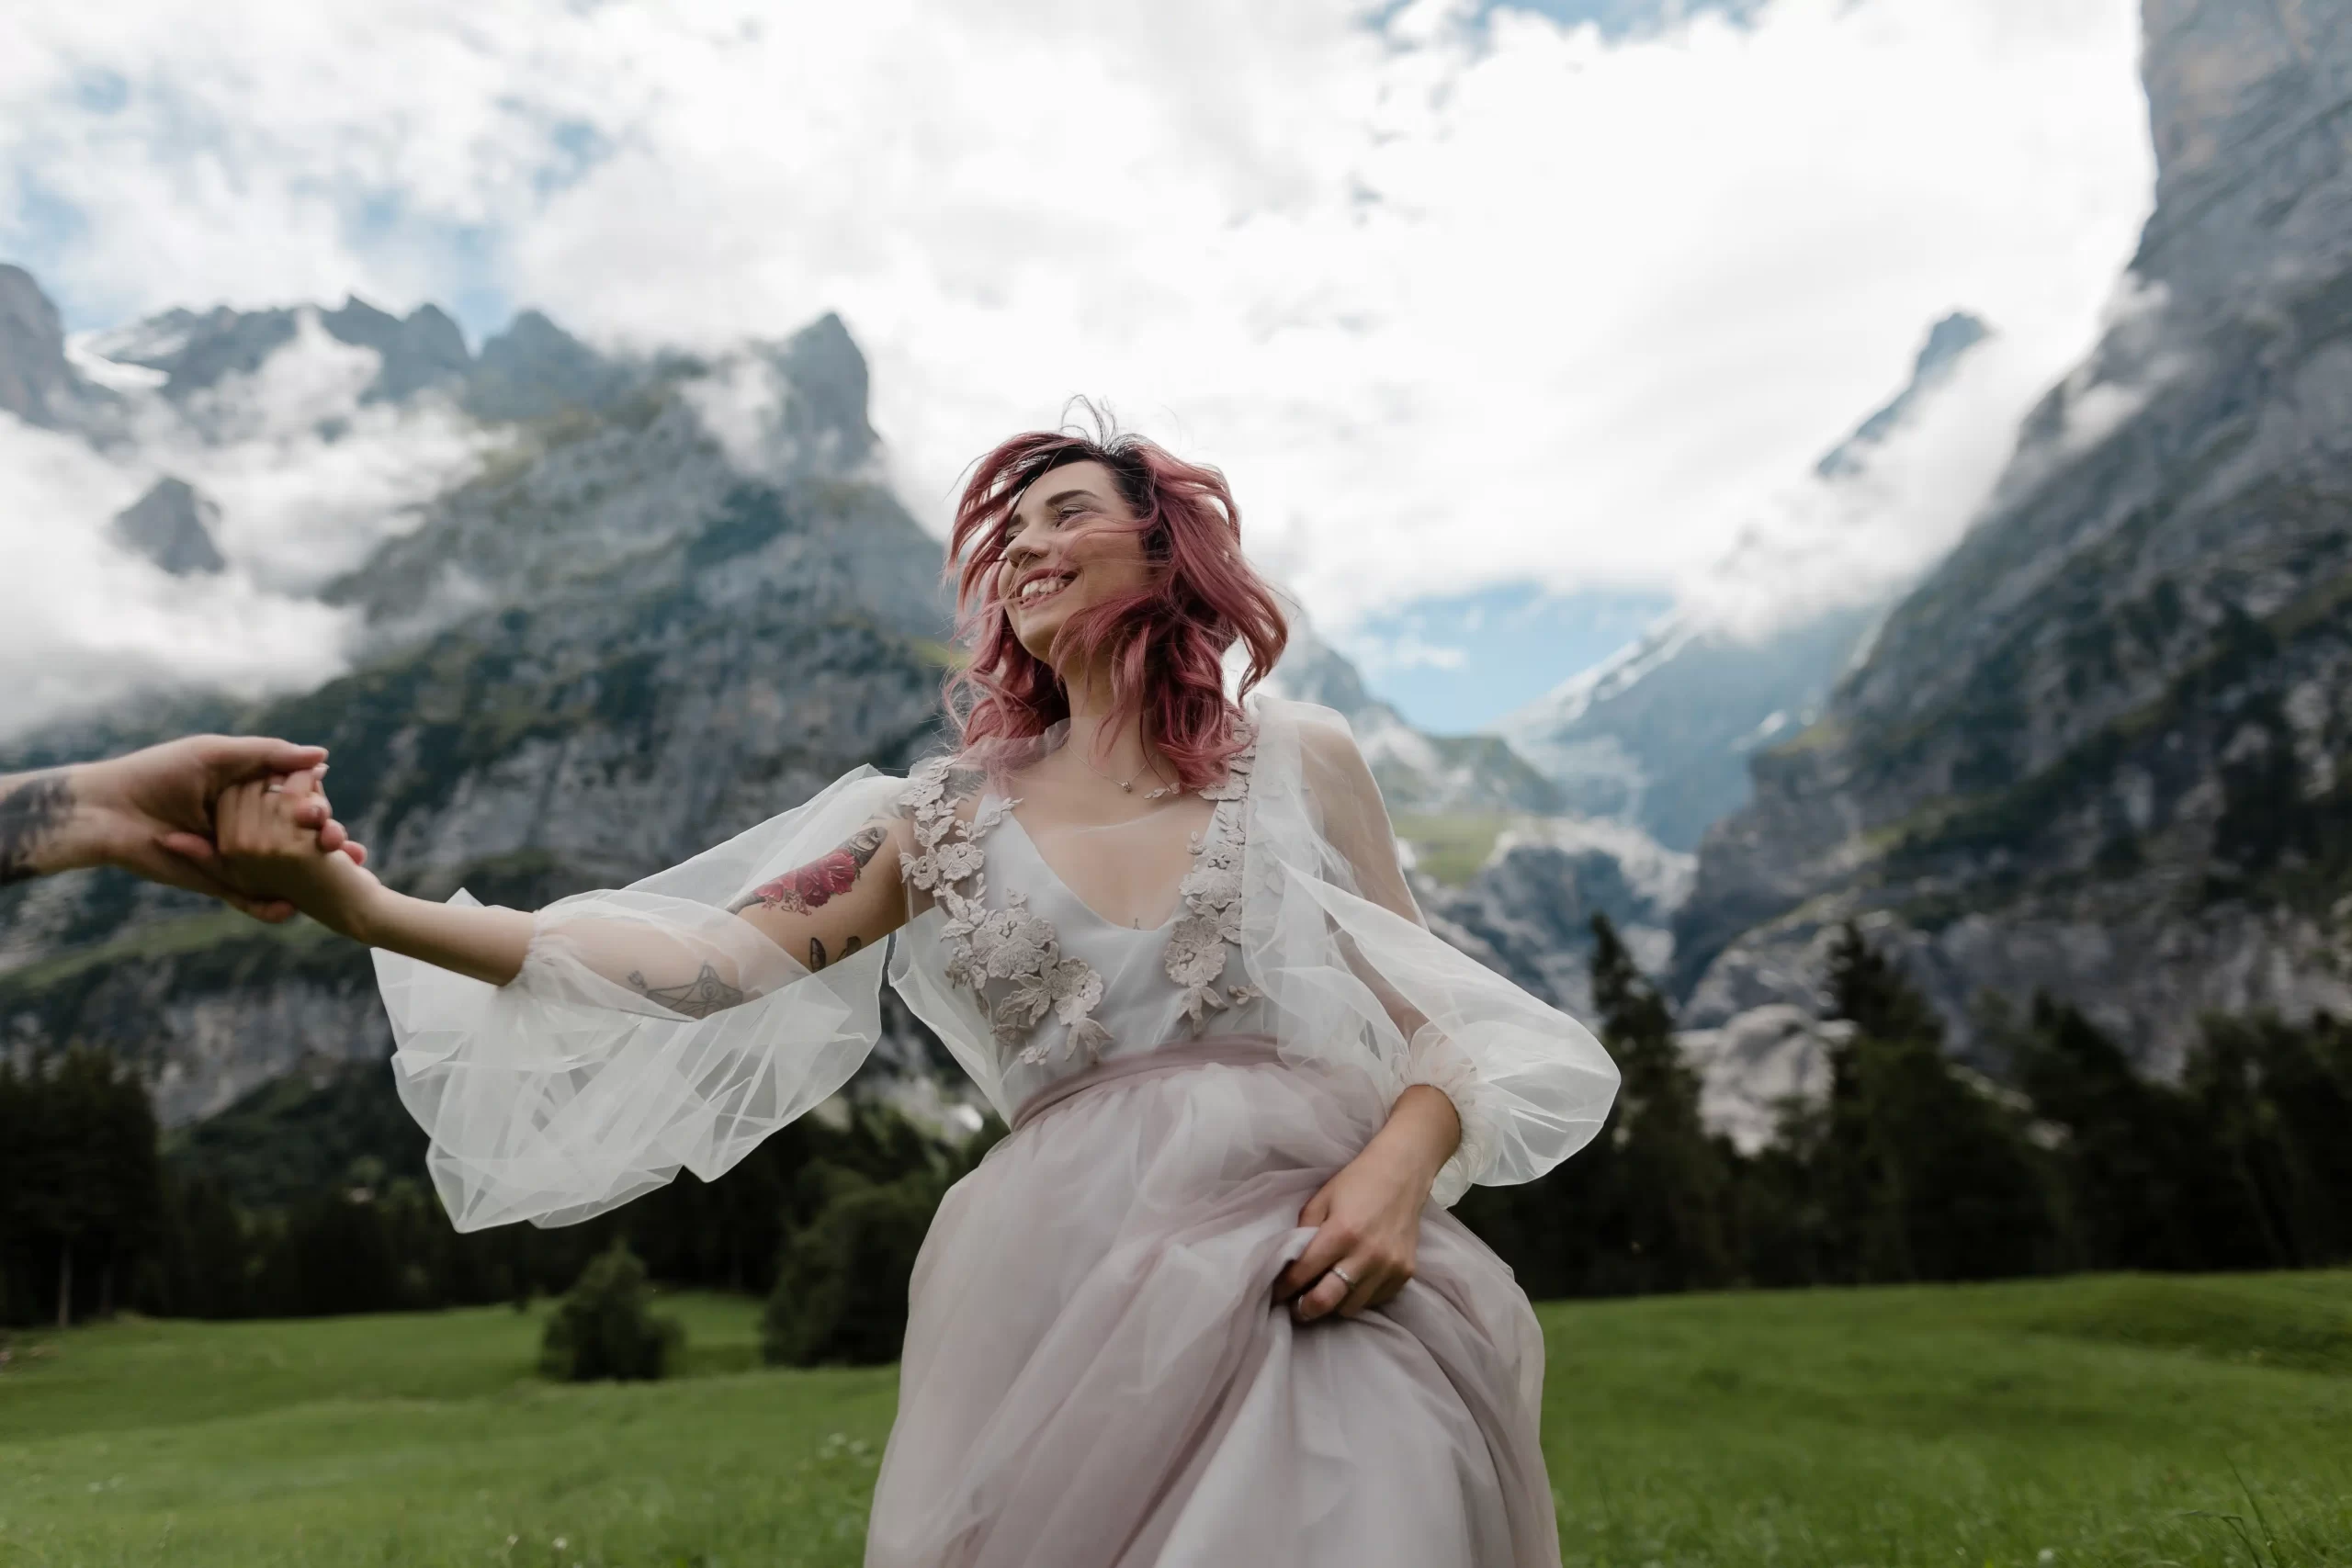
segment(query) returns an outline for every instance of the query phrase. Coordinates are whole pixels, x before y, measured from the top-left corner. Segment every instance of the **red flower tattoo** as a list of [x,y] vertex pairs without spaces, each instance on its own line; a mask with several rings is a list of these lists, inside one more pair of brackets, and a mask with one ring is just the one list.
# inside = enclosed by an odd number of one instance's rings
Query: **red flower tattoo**
[[802,914],[810,913],[838,895],[852,891],[860,874],[888,838],[887,830],[879,825],[869,825],[852,836],[842,846],[808,864],[786,873],[759,887],[732,908],[739,911],[754,904]]

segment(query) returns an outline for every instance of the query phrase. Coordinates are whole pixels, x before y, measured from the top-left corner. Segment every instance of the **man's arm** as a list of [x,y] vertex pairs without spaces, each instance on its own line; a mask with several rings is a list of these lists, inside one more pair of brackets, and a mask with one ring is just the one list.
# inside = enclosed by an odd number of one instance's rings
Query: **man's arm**
[[293,911],[283,899],[252,897],[220,876],[213,841],[214,808],[222,789],[242,781],[277,776],[285,794],[296,797],[297,818],[320,832],[320,844],[364,863],[365,852],[334,819],[320,785],[325,749],[264,738],[201,736],[173,741],[110,760],[0,777],[0,886],[67,870],[111,863],[152,880],[214,896],[264,919],[283,920]]

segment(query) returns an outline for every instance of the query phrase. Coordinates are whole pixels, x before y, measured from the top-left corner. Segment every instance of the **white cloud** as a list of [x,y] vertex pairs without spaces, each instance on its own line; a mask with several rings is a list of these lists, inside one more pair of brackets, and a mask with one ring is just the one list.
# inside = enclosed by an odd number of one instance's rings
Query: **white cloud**
[[493,439],[447,403],[427,398],[404,407],[361,402],[381,363],[376,351],[337,342],[308,309],[298,313],[296,335],[249,374],[232,375],[189,398],[184,413],[157,397],[133,404],[134,468],[178,476],[209,495],[222,509],[220,544],[224,553],[277,592],[304,593],[360,565],[375,545],[416,525],[424,504],[478,468]]
[[1451,671],[1462,670],[1468,657],[1463,648],[1433,643],[1408,631],[1388,637],[1367,636],[1357,639],[1358,661],[1366,674],[1375,677],[1401,670],[1425,667]]
[[[306,310],[292,338],[250,374],[232,375],[179,406],[83,341],[71,355],[92,378],[115,387],[123,400],[120,428],[98,446],[0,414],[0,734],[99,705],[136,690],[177,687],[224,689],[246,694],[313,686],[345,668],[356,616],[312,597],[322,584],[359,565],[377,543],[415,525],[423,504],[479,467],[492,441],[448,405],[428,400],[402,408],[360,402],[380,365],[375,351],[337,343]],[[110,539],[110,520],[165,475],[191,483],[219,508],[212,528],[227,571],[176,579]]]
[[99,705],[138,690],[184,686],[246,692],[311,684],[341,669],[346,625],[345,613],[267,591],[237,566],[224,574],[177,579],[107,541],[106,522],[141,493],[152,479],[97,456],[80,441],[0,418],[0,571],[6,611],[0,621],[0,733]]
[[[712,344],[840,310],[876,364],[876,421],[917,512],[940,520],[962,466],[1001,434],[1055,418],[1070,392],[1101,393],[1128,420],[1233,474],[1253,548],[1336,627],[1379,605],[1526,576],[1561,591],[1619,584],[1702,592],[1715,565],[1820,449],[1895,387],[1927,322],[1962,306],[1998,325],[2018,407],[2082,353],[2145,209],[2152,181],[2132,0],[1775,0],[1747,30],[1712,17],[1627,43],[1510,11],[1474,28],[1466,0],[1419,0],[1375,34],[1354,0],[1102,6],[1059,0],[782,7],[713,0],[665,8],[422,0],[363,8],[233,0],[129,0],[39,10],[0,68],[0,161],[82,213],[83,237],[51,244],[50,285],[106,310],[365,294],[392,307],[489,284],[594,336]],[[1962,487],[1988,480],[2003,405],[1954,437]],[[75,107],[97,72],[127,84],[120,108]]]
[[1699,624],[1755,637],[1831,609],[1881,604],[1905,588],[1948,551],[1993,494],[1994,484],[2016,448],[2019,421],[2045,388],[2047,369],[2030,345],[1997,334],[1969,351],[1941,381],[1924,389],[1903,422],[1881,442],[1860,452],[1858,469],[1828,479],[1810,471],[1749,503],[1746,520],[1723,558],[1684,584],[1684,607]]

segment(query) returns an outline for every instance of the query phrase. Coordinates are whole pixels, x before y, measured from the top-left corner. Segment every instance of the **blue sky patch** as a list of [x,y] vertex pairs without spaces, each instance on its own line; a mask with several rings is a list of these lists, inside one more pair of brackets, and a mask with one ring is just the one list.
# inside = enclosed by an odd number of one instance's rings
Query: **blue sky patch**
[[1668,595],[1643,591],[1591,590],[1560,595],[1524,581],[1459,594],[1425,598],[1368,619],[1337,644],[1358,663],[1369,686],[1419,728],[1447,735],[1483,729],[1621,649],[1672,606]]
[[1568,25],[1596,24],[1604,37],[1612,39],[1656,32],[1703,13],[1716,13],[1744,24],[1764,11],[1770,0],[1487,0],[1485,11],[1517,10],[1541,15]]

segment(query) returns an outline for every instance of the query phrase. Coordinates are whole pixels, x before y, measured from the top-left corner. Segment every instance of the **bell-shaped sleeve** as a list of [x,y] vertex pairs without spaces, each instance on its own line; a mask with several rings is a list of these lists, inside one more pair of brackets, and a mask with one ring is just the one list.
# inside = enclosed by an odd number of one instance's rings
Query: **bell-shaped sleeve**
[[1446,1092],[1461,1118],[1462,1142],[1434,1184],[1433,1199],[1449,1206],[1472,1184],[1514,1184],[1540,1177],[1589,1142],[1600,1130],[1618,1089],[1619,1070],[1589,1029],[1445,942],[1428,930],[1398,862],[1393,831],[1377,786],[1342,717],[1326,708],[1263,698],[1253,705],[1258,734],[1245,867],[1244,955],[1251,978],[1279,1007],[1285,1055],[1370,1066],[1391,1096],[1421,1082]]
[[537,912],[526,962],[513,981],[497,987],[379,949],[375,967],[395,1041],[395,1081],[404,1104],[430,1137],[430,1176],[456,1227],[464,1232],[526,1219],[547,1227],[584,1220],[672,1180],[682,1167],[708,1180],[729,1169],[763,1139],[843,1086],[879,1037],[878,989],[888,944],[880,943],[812,972],[729,908],[768,879],[819,860],[868,823],[892,816],[904,782],[866,769],[712,850],[626,888],[569,897]]

